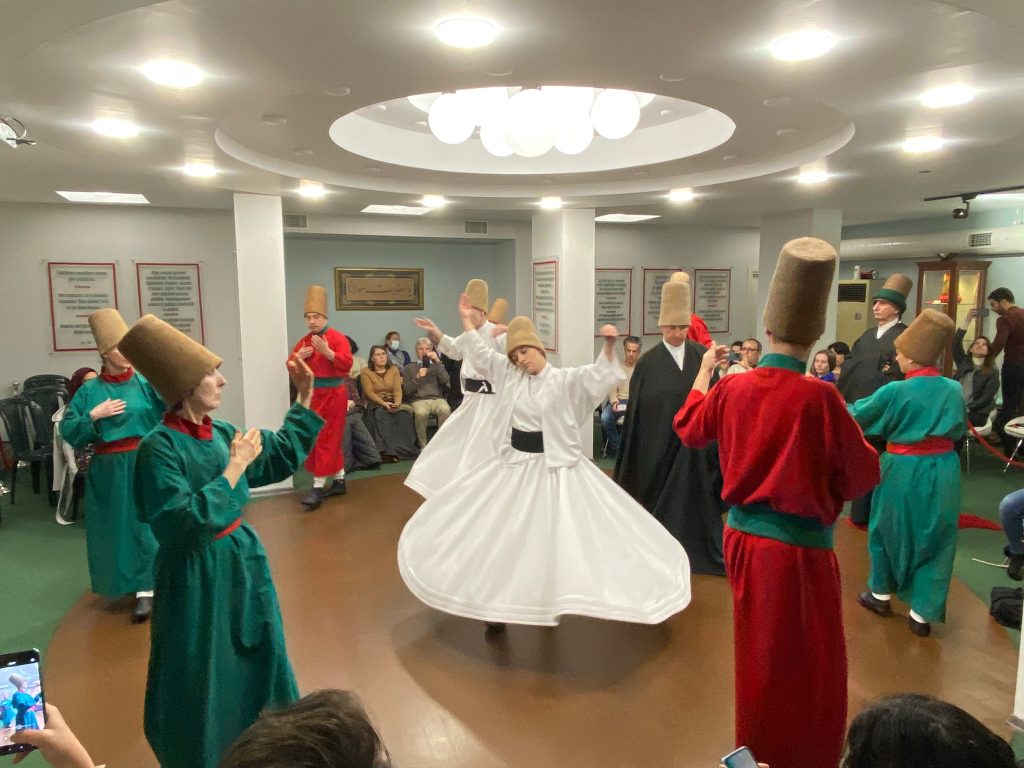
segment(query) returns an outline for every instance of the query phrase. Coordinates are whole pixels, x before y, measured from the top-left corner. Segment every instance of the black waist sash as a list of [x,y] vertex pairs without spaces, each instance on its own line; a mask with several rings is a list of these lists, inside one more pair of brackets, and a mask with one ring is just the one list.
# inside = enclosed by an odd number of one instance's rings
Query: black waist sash
[[513,448],[522,452],[533,453],[544,453],[543,436],[543,432],[531,432],[518,430],[512,427],[511,444]]
[[494,394],[493,385],[488,380],[482,379],[464,378],[464,388],[467,393]]

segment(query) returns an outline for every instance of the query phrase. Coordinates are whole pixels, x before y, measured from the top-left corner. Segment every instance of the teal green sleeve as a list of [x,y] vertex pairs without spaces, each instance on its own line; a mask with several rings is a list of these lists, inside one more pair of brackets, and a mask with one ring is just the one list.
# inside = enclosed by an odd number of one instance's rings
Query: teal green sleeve
[[74,448],[79,450],[100,440],[100,436],[90,415],[91,407],[87,398],[88,387],[81,387],[66,408],[59,429],[62,439]]
[[892,430],[892,419],[890,405],[898,391],[891,383],[879,388],[876,392],[849,405],[848,410],[850,414],[861,427],[865,435],[884,437]]
[[143,382],[143,389],[145,393],[146,407],[156,424],[159,424],[162,420],[164,413],[169,409],[169,405],[165,403],[161,397],[147,380],[140,378]]
[[259,456],[246,470],[246,477],[250,487],[259,487],[284,480],[294,473],[311,449],[324,422],[320,416],[310,409],[295,402],[287,411],[282,427],[276,432],[261,430],[262,450]]
[[[241,514],[240,505],[235,497],[239,487],[233,490],[225,477],[221,474],[194,492],[186,473],[187,456],[183,455],[161,434],[152,434],[140,446],[136,464],[134,483],[136,503],[143,521],[149,524],[161,547],[171,544],[190,544],[210,540],[236,520]],[[245,492],[242,488],[243,501]]]

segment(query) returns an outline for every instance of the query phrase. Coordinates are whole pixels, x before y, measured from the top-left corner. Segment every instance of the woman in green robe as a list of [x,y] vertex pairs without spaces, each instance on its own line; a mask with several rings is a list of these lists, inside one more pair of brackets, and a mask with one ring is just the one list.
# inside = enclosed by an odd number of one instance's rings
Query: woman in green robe
[[301,360],[287,363],[299,396],[277,432],[251,429],[244,433],[226,422],[211,420],[208,414],[219,406],[226,381],[219,371],[220,358],[153,316],[145,316],[127,333],[121,347],[141,371],[146,372],[171,408],[162,421],[140,444],[134,487],[140,510],[159,542],[144,725],[148,741],[163,768],[214,768],[229,745],[267,708],[280,707],[298,699],[297,687],[287,655],[281,617],[265,550],[252,527],[242,517],[250,488],[285,480],[299,466],[315,440],[323,421],[309,406],[314,375]]
[[891,593],[910,605],[909,627],[918,636],[930,635],[930,621],[945,621],[945,608],[955,555],[960,501],[960,467],[955,445],[965,433],[966,409],[958,382],[942,377],[935,363],[953,335],[953,321],[942,313],[926,309],[896,341],[898,363],[907,378],[886,385],[848,407],[866,435],[887,439],[887,451],[881,455],[881,481],[873,495],[869,532],[870,569],[868,591],[861,594],[858,602],[881,616],[891,615]]
[[128,328],[115,309],[104,309],[92,314],[89,319],[103,363],[101,375],[82,384],[66,408],[59,429],[62,439],[78,451],[92,445],[96,448],[86,479],[85,496],[87,551],[91,588],[94,593],[110,598],[132,593],[137,597],[133,620],[146,621],[151,611],[153,583],[153,566],[157,545],[150,528],[140,519],[133,494],[133,481],[138,441],[159,423],[165,408],[161,399],[145,379],[135,372],[116,345]]

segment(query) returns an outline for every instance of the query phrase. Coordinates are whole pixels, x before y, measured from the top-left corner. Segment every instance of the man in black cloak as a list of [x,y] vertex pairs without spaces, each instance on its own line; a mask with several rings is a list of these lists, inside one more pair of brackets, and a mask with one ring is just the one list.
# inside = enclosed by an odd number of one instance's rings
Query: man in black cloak
[[664,341],[642,355],[636,364],[630,384],[630,395],[621,434],[621,442],[613,476],[616,482],[650,512],[681,544],[687,553],[693,573],[725,575],[722,545],[724,504],[721,500],[722,485],[716,442],[700,450],[684,447],[673,430],[673,419],[685,400],[699,371],[705,347],[686,339],[690,321],[690,288],[687,273],[677,272],[663,285],[659,322]]

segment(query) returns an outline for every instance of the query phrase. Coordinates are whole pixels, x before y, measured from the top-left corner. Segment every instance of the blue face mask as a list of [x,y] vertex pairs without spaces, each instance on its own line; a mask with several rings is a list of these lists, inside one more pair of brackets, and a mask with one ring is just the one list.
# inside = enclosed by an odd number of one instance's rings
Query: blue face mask
[[389,346],[392,351],[398,351],[400,344],[400,340],[395,339],[389,342]]

